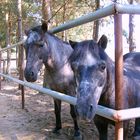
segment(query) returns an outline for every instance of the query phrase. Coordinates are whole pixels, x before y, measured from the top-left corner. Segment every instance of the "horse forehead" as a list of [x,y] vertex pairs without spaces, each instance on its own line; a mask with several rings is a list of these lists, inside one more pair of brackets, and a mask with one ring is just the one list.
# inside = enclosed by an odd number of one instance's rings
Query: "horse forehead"
[[89,51],[88,51],[86,56],[85,57],[83,61],[86,66],[91,66],[97,64],[98,59]]
[[38,40],[39,40],[40,37],[38,33],[33,31],[30,33],[29,34],[29,35],[27,39],[27,43],[29,44]]

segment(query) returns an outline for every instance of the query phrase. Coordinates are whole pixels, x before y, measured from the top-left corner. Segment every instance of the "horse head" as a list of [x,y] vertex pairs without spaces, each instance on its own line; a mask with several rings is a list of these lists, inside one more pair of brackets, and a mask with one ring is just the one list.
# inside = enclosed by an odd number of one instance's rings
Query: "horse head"
[[30,82],[33,82],[37,80],[37,76],[39,71],[42,67],[44,61],[46,61],[43,59],[46,59],[47,55],[44,54],[46,53],[47,41],[44,39],[45,33],[47,30],[47,26],[45,23],[40,26],[37,26],[25,32],[27,36],[27,39],[24,46],[26,54],[26,60],[27,58],[25,70],[24,72],[26,80]]
[[101,95],[102,95],[106,81],[107,76],[107,72],[106,68],[107,68],[106,62],[102,59],[104,56],[104,51],[106,47],[107,43],[107,37],[103,35],[100,39],[98,43],[94,42],[93,40],[89,40],[80,42],[74,42],[70,41],[71,46],[75,49],[70,57],[70,60],[71,66],[73,70],[75,75],[76,87],[77,102],[76,107],[77,113],[79,117],[85,120],[92,120],[96,112],[98,103]]

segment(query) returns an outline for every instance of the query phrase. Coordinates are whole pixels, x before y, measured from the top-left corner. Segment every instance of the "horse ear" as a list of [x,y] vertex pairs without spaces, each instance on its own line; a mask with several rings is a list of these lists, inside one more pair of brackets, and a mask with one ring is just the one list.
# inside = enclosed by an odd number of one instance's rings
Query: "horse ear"
[[101,48],[106,49],[108,40],[106,36],[105,35],[101,35],[103,36],[99,39],[98,44]]
[[28,35],[30,31],[30,30],[29,26],[25,25],[24,30],[25,35],[28,36]]
[[69,40],[69,42],[72,48],[74,49],[77,43],[77,42]]
[[24,32],[27,37],[29,33],[29,29],[25,29]]
[[43,31],[43,32],[47,32],[48,28],[48,26],[46,22],[43,22],[41,27]]

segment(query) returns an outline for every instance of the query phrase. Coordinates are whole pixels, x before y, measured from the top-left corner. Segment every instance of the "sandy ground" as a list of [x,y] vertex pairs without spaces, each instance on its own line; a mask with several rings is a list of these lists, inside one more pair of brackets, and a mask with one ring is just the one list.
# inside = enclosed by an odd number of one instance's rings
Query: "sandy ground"
[[[56,135],[52,133],[52,130],[55,126],[54,110],[53,105],[53,99],[47,95],[46,94],[42,94],[28,88],[25,89],[25,109],[21,109],[21,95],[19,90],[18,89],[18,85],[15,83],[7,81],[3,81],[2,84],[2,89],[0,92],[0,140],[72,140],[73,138],[73,123],[71,117],[69,113],[69,106],[68,104],[63,102],[62,105],[62,122],[63,128],[61,131],[61,135]],[[91,123],[80,123],[80,128],[84,138],[84,140],[98,140],[98,133],[96,128],[93,122]],[[114,127],[110,125],[109,130],[109,140],[113,140],[114,138]],[[38,83],[42,82],[38,80]]]

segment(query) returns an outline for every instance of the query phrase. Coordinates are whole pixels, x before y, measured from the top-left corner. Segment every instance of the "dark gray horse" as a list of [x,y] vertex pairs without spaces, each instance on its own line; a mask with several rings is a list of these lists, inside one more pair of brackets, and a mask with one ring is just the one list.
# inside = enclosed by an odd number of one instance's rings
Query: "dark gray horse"
[[[74,75],[68,60],[69,57],[73,51],[71,47],[68,43],[64,42],[55,36],[47,32],[47,28],[46,24],[42,24],[42,26],[38,26],[31,29],[27,32],[26,31],[27,37],[27,39],[25,45],[26,57],[27,59],[25,71],[24,70],[26,80],[30,82],[33,82],[37,80],[37,76],[39,71],[43,63],[45,66],[47,75],[46,80],[49,87],[53,90],[60,91],[58,92],[66,93],[72,96],[75,96],[74,83]],[[61,101],[57,99],[54,99],[54,103],[56,120],[56,126],[53,132],[57,134],[62,127],[61,122]],[[70,112],[74,122],[74,127],[75,131],[74,136],[77,138],[81,137],[80,136],[79,127],[78,128],[77,120],[74,107],[73,105],[70,105],[71,109]]]
[[[105,49],[107,45],[107,37],[103,35],[100,39],[98,43],[97,43],[92,40],[85,41],[81,42],[71,42],[70,40],[71,46],[75,49],[70,57],[70,62],[75,75],[76,84],[75,88],[77,92],[77,103],[76,107],[78,116],[85,120],[90,120],[94,119],[97,129],[98,128],[100,140],[107,140],[107,128],[109,123],[114,123],[114,122],[100,116],[96,115],[97,105],[102,105],[110,108],[115,109],[115,79],[114,74],[115,76],[115,70],[114,63],[105,52]],[[124,56],[124,86],[123,90],[124,102],[124,109],[136,107],[140,107],[140,58],[140,53],[134,53],[132,54],[128,54]],[[139,139],[140,133],[140,119],[136,119],[135,126],[135,130],[133,134],[134,139]],[[124,139],[127,131],[126,128],[128,123],[124,123],[124,130],[125,134]]]

